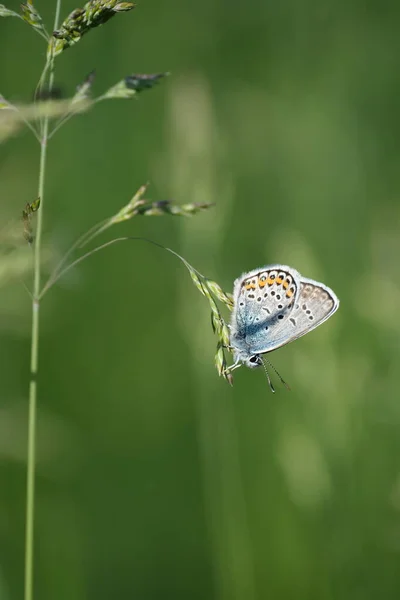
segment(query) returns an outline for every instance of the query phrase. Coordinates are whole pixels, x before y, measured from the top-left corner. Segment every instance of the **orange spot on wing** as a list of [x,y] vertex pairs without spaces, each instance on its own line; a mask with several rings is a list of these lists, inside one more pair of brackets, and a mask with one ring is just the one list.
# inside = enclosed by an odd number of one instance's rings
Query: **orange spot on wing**
[[255,290],[256,288],[255,284],[250,283],[246,285],[245,284],[245,289],[249,290],[251,289]]
[[286,296],[289,298],[293,296],[293,292],[290,290],[289,289],[286,293]]
[[276,277],[276,282],[279,286],[281,284],[283,280],[282,279],[278,277],[277,279]]
[[268,285],[272,285],[274,283],[274,279],[268,278],[267,281]]
[[286,281],[283,282],[283,286],[286,290],[289,286],[289,283]]
[[266,285],[267,281],[265,280],[261,281],[263,280],[259,280],[258,283],[260,288],[262,288]]

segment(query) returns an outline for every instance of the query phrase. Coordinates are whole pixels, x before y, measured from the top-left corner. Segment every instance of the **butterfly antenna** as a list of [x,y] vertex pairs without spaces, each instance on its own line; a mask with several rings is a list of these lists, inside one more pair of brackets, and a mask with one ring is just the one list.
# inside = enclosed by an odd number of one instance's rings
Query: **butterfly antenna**
[[[291,391],[291,389],[290,387],[285,381],[277,370],[271,362],[266,358],[263,359],[263,363],[264,361],[264,359],[273,370],[279,378],[280,380],[286,388],[290,391]],[[265,364],[264,364],[264,368],[266,369]]]
[[[270,376],[266,365],[262,357],[260,357],[262,364],[264,368],[268,383],[270,388],[273,393],[275,393],[275,389],[270,378]],[[269,362],[268,360],[267,362]]]

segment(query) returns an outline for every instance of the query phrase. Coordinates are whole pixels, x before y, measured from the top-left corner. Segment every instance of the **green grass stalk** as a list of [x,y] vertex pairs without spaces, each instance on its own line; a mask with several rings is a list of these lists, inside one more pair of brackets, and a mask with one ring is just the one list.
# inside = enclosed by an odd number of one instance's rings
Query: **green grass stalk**
[[[44,190],[47,156],[47,152],[49,129],[49,117],[45,115],[41,132],[41,142],[38,193],[41,204],[37,217],[37,224],[34,251],[34,265],[32,309],[31,352],[29,393],[28,424],[27,463],[26,498],[26,522],[25,545],[25,575],[24,600],[33,600],[34,539],[35,478],[36,456],[36,421],[37,399],[37,385],[39,342],[41,275],[41,259],[44,205]],[[57,0],[55,13],[54,30],[58,25],[61,7],[61,0]],[[51,91],[54,81],[53,58],[51,58],[50,71],[48,85]]]

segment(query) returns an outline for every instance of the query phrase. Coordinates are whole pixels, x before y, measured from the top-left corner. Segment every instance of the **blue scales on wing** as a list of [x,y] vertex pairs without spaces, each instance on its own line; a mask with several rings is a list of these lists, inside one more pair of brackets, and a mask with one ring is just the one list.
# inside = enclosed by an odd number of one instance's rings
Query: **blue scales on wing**
[[235,282],[235,307],[232,332],[232,345],[237,347],[246,348],[250,354],[255,354],[267,352],[277,347],[277,343],[284,335],[284,324],[298,304],[298,298],[300,291],[300,276],[294,269],[280,265],[272,265],[249,273]]

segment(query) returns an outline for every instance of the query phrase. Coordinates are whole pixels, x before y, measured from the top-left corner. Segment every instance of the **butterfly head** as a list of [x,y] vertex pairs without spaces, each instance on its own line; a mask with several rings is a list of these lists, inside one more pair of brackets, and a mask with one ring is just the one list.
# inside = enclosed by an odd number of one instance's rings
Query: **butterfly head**
[[258,367],[262,365],[262,360],[260,355],[256,354],[249,354],[249,352],[244,350],[235,350],[234,355],[234,364],[242,363],[246,366],[250,368],[254,368]]

